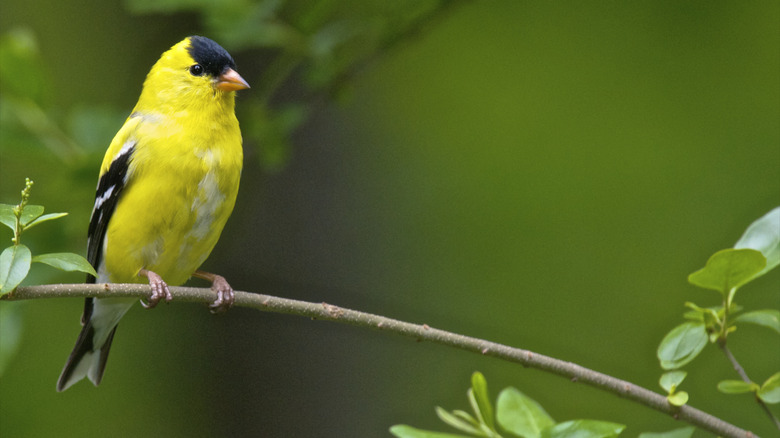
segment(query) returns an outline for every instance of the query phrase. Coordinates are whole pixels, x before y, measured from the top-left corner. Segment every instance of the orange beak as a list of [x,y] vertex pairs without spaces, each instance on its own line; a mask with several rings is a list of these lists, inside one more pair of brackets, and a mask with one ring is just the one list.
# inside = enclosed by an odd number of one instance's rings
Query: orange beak
[[225,91],[236,91],[250,88],[249,84],[234,70],[229,68],[218,77],[215,87],[220,90]]

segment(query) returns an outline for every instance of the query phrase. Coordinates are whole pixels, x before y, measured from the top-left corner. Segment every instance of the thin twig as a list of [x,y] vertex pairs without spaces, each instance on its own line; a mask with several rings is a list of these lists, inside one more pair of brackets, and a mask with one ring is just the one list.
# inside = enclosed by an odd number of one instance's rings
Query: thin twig
[[[719,340],[718,344],[724,354],[744,383],[753,383],[743,368],[737,360],[726,344],[725,338],[724,340]],[[774,415],[766,404],[756,395],[755,400],[769,417],[777,429],[780,430],[780,420]]]
[[[254,308],[263,311],[303,316],[315,319],[337,322],[399,334],[419,340],[424,340],[498,358],[565,377],[574,382],[584,383],[646,406],[703,429],[724,437],[745,438],[758,438],[753,433],[739,428],[711,415],[687,405],[678,408],[668,404],[666,397],[631,383],[580,366],[576,364],[549,357],[529,351],[433,328],[427,325],[414,324],[381,316],[343,308],[325,303],[312,303],[247,292],[235,292],[235,306]],[[0,300],[19,300],[62,297],[149,297],[148,285],[134,284],[61,284],[52,285],[20,287],[12,293],[0,296]],[[214,300],[214,293],[207,288],[170,287],[175,301],[210,303]]]

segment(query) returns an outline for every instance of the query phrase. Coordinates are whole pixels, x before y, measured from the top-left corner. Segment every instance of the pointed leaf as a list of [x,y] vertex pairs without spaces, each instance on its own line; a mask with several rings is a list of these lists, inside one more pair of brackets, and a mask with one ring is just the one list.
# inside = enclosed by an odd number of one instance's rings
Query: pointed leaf
[[399,438],[471,438],[466,436],[462,435],[437,432],[418,429],[407,425],[394,425],[389,430],[392,435]]
[[456,416],[442,408],[437,406],[435,410],[438,417],[445,423],[452,427],[464,432],[476,435],[480,434],[479,428],[474,426],[468,422]]
[[758,397],[765,402],[771,404],[775,404],[780,403],[780,372],[773,375],[763,383],[758,393]]
[[498,398],[496,417],[499,425],[505,430],[523,438],[536,438],[540,437],[543,430],[555,424],[555,422],[538,403],[515,388],[509,387],[501,391]]
[[780,311],[769,309],[761,310],[747,312],[738,316],[733,320],[736,322],[751,323],[769,328],[780,334]]
[[733,248],[748,248],[760,251],[764,255],[767,260],[766,267],[755,276],[759,277],[780,264],[780,207],[777,207],[751,224]]
[[660,386],[668,393],[674,393],[676,389],[685,378],[687,376],[687,372],[683,371],[672,371],[663,374],[659,381]]
[[31,254],[29,249],[24,245],[20,244],[6,248],[0,255],[0,294],[10,292],[18,286],[24,279],[29,271],[31,260]]
[[25,229],[28,229],[41,223],[52,220],[60,218],[69,214],[67,213],[52,213],[46,214],[41,216],[36,219],[25,225]]
[[542,434],[542,438],[609,438],[618,436],[625,428],[625,425],[615,423],[592,420],[573,420],[558,424],[544,430]]
[[492,430],[495,430],[495,426],[493,408],[489,398],[486,380],[481,372],[474,372],[472,375],[472,391],[479,410],[479,416],[482,422]]
[[696,428],[692,427],[685,427],[665,432],[653,433],[649,432],[641,433],[638,438],[690,438],[693,434]]
[[469,413],[462,410],[453,410],[452,413],[455,416],[464,420],[476,428],[480,427],[480,423],[471,415]]
[[674,393],[667,396],[667,400],[671,405],[679,407],[684,405],[688,402],[689,397],[688,393],[684,391],[680,391]]
[[750,382],[746,382],[739,380],[722,380],[717,385],[717,389],[721,392],[727,394],[736,394],[747,393],[756,391],[760,388],[757,384]]
[[688,280],[691,284],[704,288],[719,291],[725,296],[731,289],[736,288],[755,278],[766,266],[766,259],[761,252],[751,249],[726,249],[717,252],[709,258],[705,267],[689,275]]
[[715,319],[715,320],[719,319],[719,314],[718,316],[717,308],[703,308],[691,302],[685,302],[685,306],[703,315],[702,320],[707,319]]
[[0,223],[7,226],[12,230],[15,231],[16,223],[16,217],[13,211],[14,206],[6,204],[0,204]]
[[21,216],[20,221],[22,225],[26,225],[42,215],[44,212],[44,207],[39,205],[26,205],[23,210]]
[[32,258],[32,262],[43,263],[64,271],[78,271],[97,276],[97,275],[94,269],[86,259],[74,253],[49,253],[38,255]]
[[683,318],[687,320],[698,322],[704,322],[704,318],[703,314],[697,311],[688,311],[683,314]]
[[668,370],[679,368],[693,360],[702,350],[707,345],[708,339],[704,324],[696,322],[686,322],[676,327],[669,332],[660,343],[657,352],[657,356],[663,369]]

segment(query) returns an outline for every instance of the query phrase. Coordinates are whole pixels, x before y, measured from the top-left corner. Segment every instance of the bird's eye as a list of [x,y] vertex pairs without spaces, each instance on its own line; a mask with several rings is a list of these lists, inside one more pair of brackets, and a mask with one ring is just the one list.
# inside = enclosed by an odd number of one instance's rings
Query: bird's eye
[[196,65],[192,65],[189,69],[189,72],[194,76],[199,76],[203,75],[204,71],[204,67],[199,64],[194,64]]

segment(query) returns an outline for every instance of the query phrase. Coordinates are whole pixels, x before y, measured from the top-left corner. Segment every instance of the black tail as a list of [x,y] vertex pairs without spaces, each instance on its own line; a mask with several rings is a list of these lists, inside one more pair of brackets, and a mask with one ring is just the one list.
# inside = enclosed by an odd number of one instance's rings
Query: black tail
[[57,383],[57,391],[61,392],[85,377],[89,378],[95,386],[99,385],[103,376],[109,352],[115,332],[117,327],[115,326],[111,331],[103,345],[96,348],[93,344],[94,332],[91,321],[87,321],[82,329],[76,342],[76,344],[67,361]]

